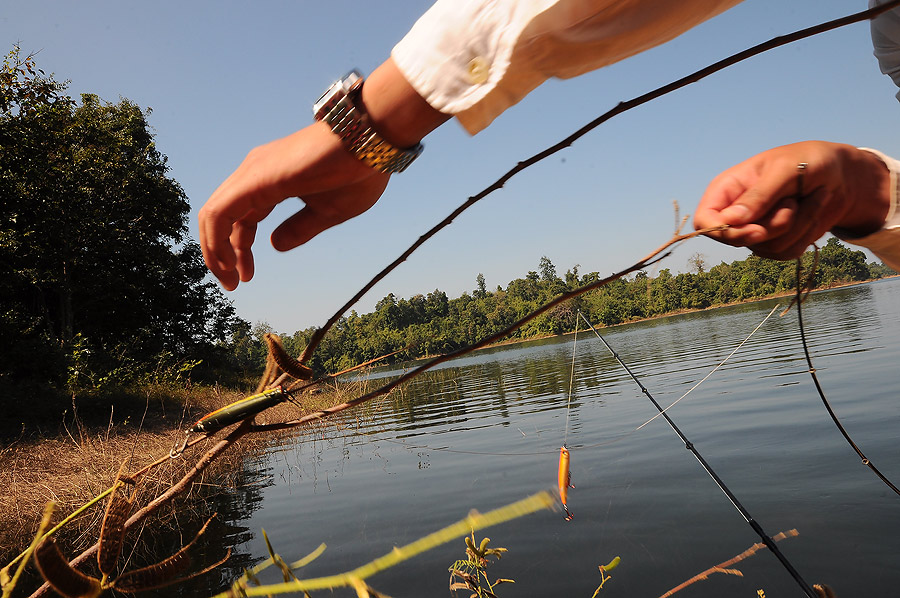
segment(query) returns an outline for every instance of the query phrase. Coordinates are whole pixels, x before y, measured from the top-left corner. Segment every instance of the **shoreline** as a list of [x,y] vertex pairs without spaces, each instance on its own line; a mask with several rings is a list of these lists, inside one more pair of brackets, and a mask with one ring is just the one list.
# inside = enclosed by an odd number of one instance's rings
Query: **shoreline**
[[[5,566],[28,546],[38,528],[45,505],[52,501],[55,505],[52,523],[56,524],[112,485],[120,467],[124,462],[132,472],[165,456],[184,439],[186,428],[200,416],[248,396],[244,391],[195,386],[188,389],[156,389],[153,400],[149,400],[145,419],[136,425],[119,412],[133,396],[119,393],[119,403],[109,403],[115,408],[104,413],[78,413],[77,417],[49,430],[35,424],[18,438],[0,444],[0,484],[5,489],[0,495],[0,568]],[[240,463],[245,457],[261,454],[280,432],[248,434],[217,459],[191,484],[193,488],[150,517],[167,521],[179,513],[195,514],[203,511],[202,504],[211,493],[227,490],[235,473],[241,471]],[[211,437],[185,458],[168,459],[140,482],[138,504],[145,504],[183,478],[201,455],[225,435],[220,433]],[[92,544],[98,536],[101,516],[107,501],[103,500],[63,528],[56,536],[67,554],[77,554]],[[257,417],[262,424],[296,418],[296,406],[286,402]],[[308,408],[316,409],[344,399],[341,393],[321,393]],[[161,407],[163,396],[181,405],[180,413],[172,414],[173,404]],[[201,503],[199,509],[194,506],[198,498]]]
[[[94,496],[98,488],[111,483],[117,469],[124,459],[133,453],[135,445],[142,447],[136,461],[158,457],[184,436],[185,421],[246,396],[238,390],[222,392],[218,389],[194,387],[187,396],[175,391],[171,396],[182,403],[185,410],[181,417],[170,417],[157,413],[148,414],[156,423],[144,430],[128,424],[128,419],[114,424],[111,411],[97,421],[73,423],[74,429],[29,429],[29,435],[0,445],[0,481],[7,490],[0,497],[0,513],[4,522],[0,527],[0,567],[26,547],[37,525],[44,504],[52,498],[58,505],[58,516],[62,517]],[[775,299],[790,296],[795,292],[785,292],[759,298],[696,309],[683,309],[656,316],[628,321],[602,328],[611,328],[680,315]],[[575,333],[571,331],[561,334],[499,341],[475,351],[566,336]],[[227,468],[232,460],[261,448],[256,441],[242,443],[242,447],[218,465]],[[814,289],[818,292],[871,283],[900,277],[896,275],[877,279],[846,283]],[[75,525],[68,536],[70,541],[90,529],[98,522],[84,521]],[[431,356],[411,360],[415,362],[435,358]],[[270,436],[260,436],[258,442],[265,442]],[[174,471],[170,474],[177,478],[181,475]],[[334,397],[323,398],[325,402]]]
[[[607,326],[594,324],[595,328],[612,328],[672,317],[689,313],[695,313],[760,302],[796,295],[795,291],[789,292],[777,293],[763,297],[714,305],[703,308],[686,308],[653,316],[631,320]],[[559,338],[574,334],[574,330],[569,332],[531,337],[524,339],[509,339],[495,343],[473,350],[472,353],[494,348],[554,338]],[[900,278],[900,274],[880,278],[835,284],[830,286],[818,287],[809,292],[813,293],[848,287],[862,285],[896,278]],[[420,357],[410,361],[415,362],[432,359],[439,355],[433,355],[426,357]]]

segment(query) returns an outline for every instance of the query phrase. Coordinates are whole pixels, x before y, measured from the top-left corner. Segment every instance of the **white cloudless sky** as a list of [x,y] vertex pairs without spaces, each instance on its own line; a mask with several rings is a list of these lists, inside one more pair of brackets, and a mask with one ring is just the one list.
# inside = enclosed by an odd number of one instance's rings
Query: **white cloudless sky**
[[[480,272],[491,289],[527,274],[546,254],[561,275],[577,264],[580,272],[610,273],[626,267],[668,239],[674,228],[673,200],[685,214],[693,210],[710,179],[724,169],[769,147],[812,138],[872,147],[900,157],[900,110],[892,82],[880,73],[872,52],[868,23],[860,23],[772,51],[610,120],[564,151],[527,170],[458,218],[364,297],[355,310],[366,313],[388,292],[403,298],[440,289],[452,297],[474,289]],[[312,122],[311,105],[331,82],[354,67],[370,73],[431,3],[424,0],[365,2],[345,0],[147,2],[8,0],[0,8],[0,36],[6,52],[17,42],[24,53],[37,52],[37,66],[70,83],[69,94],[94,93],[110,103],[124,97],[152,111],[149,120],[173,178],[182,185],[192,205],[190,235],[197,239],[196,211],[253,147],[290,133]],[[278,253],[267,244],[271,229],[300,206],[299,199],[285,201],[260,228],[256,247],[257,275],[229,295],[240,316],[252,323],[266,322],[283,334],[321,324],[373,276],[448,213],[522,160],[553,144],[612,107],[731,54],[781,34],[865,9],[863,0],[749,0],[661,47],[574,80],[549,82],[472,138],[452,121],[425,139],[425,154],[405,173],[394,177],[381,201],[370,211],[291,252]],[[690,241],[658,267],[685,272],[689,256],[701,252],[710,265],[746,257],[747,253],[703,239]]]

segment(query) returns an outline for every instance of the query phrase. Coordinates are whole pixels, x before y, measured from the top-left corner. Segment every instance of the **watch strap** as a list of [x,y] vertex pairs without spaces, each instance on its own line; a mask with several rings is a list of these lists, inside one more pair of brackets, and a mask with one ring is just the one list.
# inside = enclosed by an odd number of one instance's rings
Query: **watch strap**
[[355,70],[342,80],[334,84],[320,103],[314,106],[316,119],[327,123],[335,134],[338,135],[345,147],[359,159],[371,167],[386,173],[401,173],[416,159],[423,149],[422,143],[409,148],[397,148],[382,138],[371,126],[367,113],[359,104],[358,100],[362,87],[362,78]]

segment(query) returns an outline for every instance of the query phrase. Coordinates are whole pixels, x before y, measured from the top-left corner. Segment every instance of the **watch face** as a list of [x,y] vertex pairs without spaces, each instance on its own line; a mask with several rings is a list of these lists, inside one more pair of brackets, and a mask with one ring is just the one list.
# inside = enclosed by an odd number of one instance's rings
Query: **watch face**
[[349,93],[361,85],[362,81],[362,76],[358,71],[353,70],[340,80],[333,83],[319,99],[313,104],[313,112],[317,120],[321,120],[334,106],[338,102],[342,99]]
[[340,81],[332,84],[320,98],[313,104],[313,111],[316,119],[320,120],[333,108],[334,104],[342,98],[345,94]]

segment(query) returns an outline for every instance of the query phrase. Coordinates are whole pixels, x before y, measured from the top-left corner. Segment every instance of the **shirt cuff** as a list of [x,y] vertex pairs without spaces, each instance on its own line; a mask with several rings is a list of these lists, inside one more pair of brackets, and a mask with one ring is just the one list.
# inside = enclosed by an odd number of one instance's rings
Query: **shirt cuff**
[[[409,32],[392,50],[392,59],[415,90],[436,110],[455,116],[471,135],[485,128],[501,113],[543,82],[542,76],[518,97],[510,97],[482,108],[479,104],[495,89],[506,74],[516,42],[539,2],[486,2],[467,0],[456,0],[435,3],[415,24]],[[531,5],[527,12],[522,5]],[[476,114],[467,114],[472,109]]]
[[869,249],[893,269],[900,271],[900,207],[898,203],[900,199],[900,192],[898,188],[900,168],[900,161],[886,155],[875,149],[861,147],[857,149],[872,153],[885,163],[889,171],[891,196],[889,209],[881,229],[871,234],[861,237],[854,237],[836,228],[831,231],[833,235],[840,239]]

